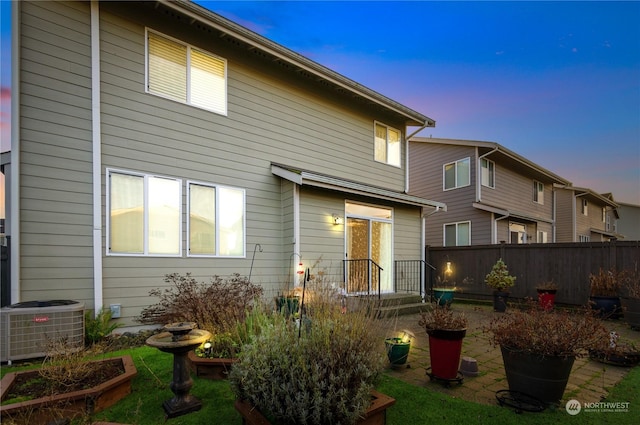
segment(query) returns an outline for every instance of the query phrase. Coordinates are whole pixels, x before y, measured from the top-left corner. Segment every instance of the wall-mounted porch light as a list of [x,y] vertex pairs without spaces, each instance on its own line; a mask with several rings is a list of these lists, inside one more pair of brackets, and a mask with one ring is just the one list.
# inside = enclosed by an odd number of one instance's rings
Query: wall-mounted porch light
[[343,224],[343,218],[335,214],[332,215],[334,225],[339,225]]

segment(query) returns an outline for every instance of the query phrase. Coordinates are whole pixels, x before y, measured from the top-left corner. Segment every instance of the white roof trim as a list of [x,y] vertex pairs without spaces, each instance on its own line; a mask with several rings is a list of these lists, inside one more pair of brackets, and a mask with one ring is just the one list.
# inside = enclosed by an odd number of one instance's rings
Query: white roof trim
[[356,194],[394,202],[422,207],[434,208],[446,211],[446,204],[439,202],[429,200],[404,193],[339,178],[326,175],[303,170],[296,170],[295,168],[277,164],[272,164],[271,169],[273,174],[283,178],[299,185],[323,188],[351,194]]

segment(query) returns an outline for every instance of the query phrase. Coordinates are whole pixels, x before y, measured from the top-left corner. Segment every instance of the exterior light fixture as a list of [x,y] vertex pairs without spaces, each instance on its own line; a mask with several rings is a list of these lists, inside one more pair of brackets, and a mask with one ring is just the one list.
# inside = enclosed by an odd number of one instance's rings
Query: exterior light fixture
[[333,214],[332,217],[333,217],[333,221],[334,225],[339,225],[343,224],[343,218],[335,214]]

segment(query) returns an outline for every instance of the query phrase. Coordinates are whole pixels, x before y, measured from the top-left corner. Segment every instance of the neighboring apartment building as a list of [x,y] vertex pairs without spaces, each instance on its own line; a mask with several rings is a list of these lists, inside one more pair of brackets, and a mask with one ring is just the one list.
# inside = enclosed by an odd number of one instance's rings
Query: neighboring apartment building
[[622,239],[623,235],[617,230],[617,221],[619,217],[618,206],[611,194],[598,194],[590,189],[571,186],[560,186],[556,188],[557,206],[557,221],[558,225],[557,242],[605,242],[614,239]]
[[[14,75],[10,213],[11,265],[10,302],[70,298],[97,309],[120,303],[121,321],[130,326],[143,307],[157,301],[148,297],[149,289],[162,287],[165,274],[190,272],[205,282],[212,275],[246,274],[273,294],[295,282],[295,266],[311,267],[319,258],[332,283],[343,285],[343,259],[362,259],[381,266],[381,281],[345,289],[355,293],[370,290],[394,291],[393,271],[395,260],[423,260],[424,217],[447,206],[407,192],[407,129],[435,126],[433,120],[189,1],[107,2],[87,1],[13,2]],[[539,173],[545,184],[556,180]]]
[[409,193],[443,202],[447,205],[447,211],[427,218],[425,244],[433,246],[453,246],[494,244],[502,242],[515,243],[554,242],[556,229],[554,185],[570,185],[569,181],[545,169],[497,143],[491,142],[414,137],[410,140],[409,177]]
[[616,230],[623,235],[625,240],[640,240],[640,205],[637,205],[628,203],[618,202],[618,206],[617,210],[620,216],[617,222]]

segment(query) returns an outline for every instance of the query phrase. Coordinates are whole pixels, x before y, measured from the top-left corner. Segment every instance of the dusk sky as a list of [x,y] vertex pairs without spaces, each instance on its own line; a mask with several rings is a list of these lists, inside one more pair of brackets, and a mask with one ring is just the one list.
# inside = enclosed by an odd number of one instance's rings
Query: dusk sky
[[[261,2],[238,1],[220,2],[198,1],[203,6],[274,41],[436,120],[436,127],[426,129],[418,135],[497,142],[581,187],[588,187],[600,193],[612,192],[616,201],[640,205],[640,2],[390,2],[386,1],[366,2]],[[1,82],[2,86],[2,151],[7,149],[9,77],[10,9],[8,0],[0,3],[2,50]]]

